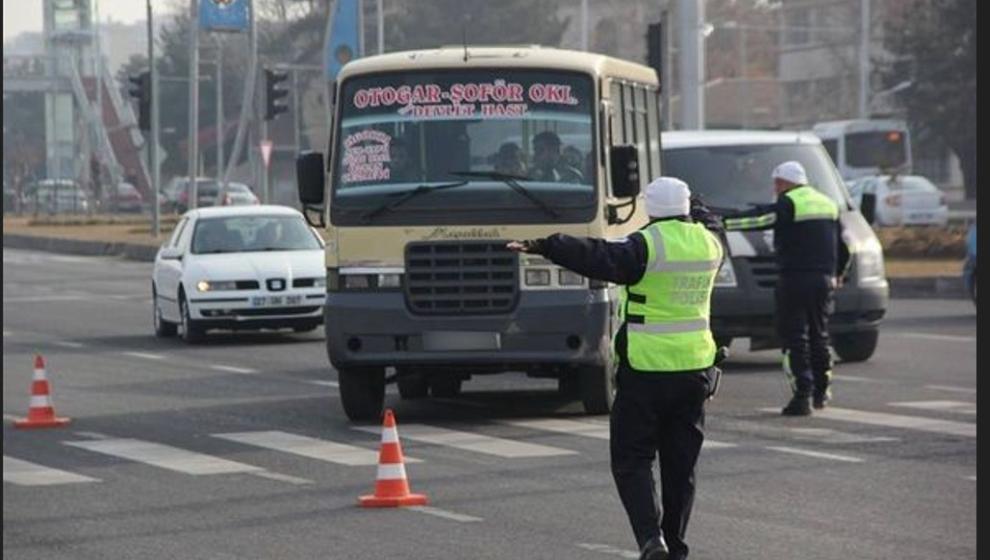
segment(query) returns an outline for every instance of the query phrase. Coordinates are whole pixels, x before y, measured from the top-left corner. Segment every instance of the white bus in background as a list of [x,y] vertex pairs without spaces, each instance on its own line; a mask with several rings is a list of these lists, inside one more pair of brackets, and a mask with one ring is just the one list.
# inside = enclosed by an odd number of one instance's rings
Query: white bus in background
[[910,173],[912,168],[910,137],[906,121],[891,119],[859,119],[821,122],[814,125],[813,131],[821,140],[844,180],[848,182],[863,176],[886,174],[895,171],[900,174]]

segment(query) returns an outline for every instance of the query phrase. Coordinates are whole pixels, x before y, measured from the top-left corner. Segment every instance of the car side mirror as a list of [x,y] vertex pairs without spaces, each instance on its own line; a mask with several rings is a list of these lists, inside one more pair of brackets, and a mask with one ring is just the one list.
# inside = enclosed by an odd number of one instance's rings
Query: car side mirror
[[609,154],[610,158],[612,193],[616,198],[626,198],[638,196],[640,190],[640,172],[637,147],[633,145],[618,145],[611,147]]
[[303,206],[319,206],[323,204],[325,187],[325,177],[324,158],[322,153],[310,151],[304,153],[297,157],[296,164],[296,175],[299,198]]
[[863,192],[861,196],[860,206],[859,210],[868,223],[873,224],[876,217],[876,193]]
[[161,248],[160,257],[163,260],[182,260],[183,253],[181,249],[174,247]]

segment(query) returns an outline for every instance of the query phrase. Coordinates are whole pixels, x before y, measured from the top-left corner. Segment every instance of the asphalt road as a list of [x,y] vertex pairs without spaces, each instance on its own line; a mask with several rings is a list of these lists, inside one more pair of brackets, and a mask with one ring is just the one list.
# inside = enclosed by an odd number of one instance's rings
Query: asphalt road
[[[477,377],[466,383],[463,397],[440,401],[401,401],[391,386],[386,403],[395,409],[411,487],[432,500],[429,509],[369,510],[356,507],[356,499],[374,488],[379,426],[351,426],[343,415],[319,331],[311,334],[220,335],[197,347],[151,335],[149,264],[8,250],[3,253],[3,557],[11,559],[560,559],[636,558],[634,542],[608,471],[607,418],[581,415],[579,403],[557,396],[555,383],[512,375]],[[833,409],[808,419],[784,419],[776,413],[788,396],[776,351],[750,352],[736,341],[720,394],[708,407],[707,441],[698,469],[698,492],[688,534],[693,559],[976,559],[976,319],[972,304],[963,300],[894,300],[883,328],[878,352],[869,362],[837,366]],[[34,352],[45,356],[57,414],[73,418],[66,428],[32,431],[13,429],[11,420],[26,414]]]

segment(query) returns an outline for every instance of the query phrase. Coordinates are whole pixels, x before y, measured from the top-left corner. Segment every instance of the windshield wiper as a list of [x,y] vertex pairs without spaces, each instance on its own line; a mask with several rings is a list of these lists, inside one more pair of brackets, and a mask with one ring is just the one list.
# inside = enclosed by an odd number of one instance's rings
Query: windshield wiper
[[378,215],[392,210],[417,196],[438,190],[450,189],[460,187],[468,184],[468,181],[461,181],[457,182],[437,185],[420,185],[414,188],[389,195],[400,197],[392,201],[387,201],[376,208],[365,213],[361,217],[362,221],[367,222]]
[[450,171],[449,175],[464,177],[473,177],[486,178],[503,182],[513,190],[529,200],[553,218],[557,218],[559,214],[543,201],[532,193],[530,190],[518,183],[519,180],[529,180],[528,177],[502,173],[494,171]]

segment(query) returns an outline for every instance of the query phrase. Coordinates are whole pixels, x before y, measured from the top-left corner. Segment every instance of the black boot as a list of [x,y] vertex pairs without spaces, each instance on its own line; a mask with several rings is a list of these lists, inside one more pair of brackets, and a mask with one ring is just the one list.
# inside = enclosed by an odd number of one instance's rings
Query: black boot
[[669,556],[668,548],[662,536],[657,536],[647,541],[647,542],[643,547],[641,553],[640,560],[668,560]]
[[816,389],[813,395],[813,408],[820,410],[826,408],[827,404],[831,398],[831,390],[827,388],[823,390]]
[[787,405],[782,410],[782,415],[789,416],[807,416],[812,414],[809,396],[805,395],[795,394]]

